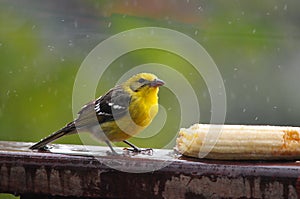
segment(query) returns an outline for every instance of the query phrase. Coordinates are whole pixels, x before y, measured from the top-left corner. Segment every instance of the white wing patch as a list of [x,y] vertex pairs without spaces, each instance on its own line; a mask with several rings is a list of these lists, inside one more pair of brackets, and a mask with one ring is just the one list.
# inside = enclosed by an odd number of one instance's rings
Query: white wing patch
[[98,102],[95,106],[95,110],[98,114],[100,111],[100,104]]
[[124,109],[125,109],[125,107],[115,104],[111,107],[114,109],[119,109],[117,110]]
[[[95,106],[94,110],[95,110],[98,115],[105,115],[110,116],[111,114],[101,111],[100,104],[101,103],[96,103]],[[117,110],[122,110],[126,109],[126,107],[116,104],[112,103],[114,102],[111,102],[107,103],[112,109]]]

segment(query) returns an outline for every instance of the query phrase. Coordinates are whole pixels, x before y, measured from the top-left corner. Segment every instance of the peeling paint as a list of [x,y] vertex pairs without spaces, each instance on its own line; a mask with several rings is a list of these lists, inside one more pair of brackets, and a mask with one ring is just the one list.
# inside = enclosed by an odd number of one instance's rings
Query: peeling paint
[[290,185],[288,187],[288,198],[291,199],[297,199],[298,198],[297,193],[294,187]]
[[155,183],[154,185],[153,192],[154,190],[154,195],[158,195],[159,193],[159,189],[160,181],[159,181]]
[[264,198],[269,199],[279,198],[283,198],[283,185],[280,183],[276,181],[274,181],[274,182],[266,184],[266,187],[263,194]]
[[15,167],[11,167],[10,174],[10,183],[15,184],[17,186],[22,188],[23,190],[20,191],[26,190],[25,189],[27,188],[24,186],[26,183],[26,176],[24,167],[20,166],[13,166]]
[[[185,198],[186,194],[191,194],[201,196],[207,198],[213,198],[216,196],[223,198],[274,198],[283,198],[283,185],[277,181],[271,182],[266,185],[263,190],[260,186],[261,180],[258,176],[254,181],[254,187],[251,187],[251,182],[243,177],[231,178],[225,176],[223,177],[219,177],[215,180],[211,180],[209,177],[203,176],[200,178],[196,178],[192,179],[188,176],[181,175],[178,177],[173,177],[165,183],[165,188],[163,192],[163,198]],[[292,185],[289,189],[289,195],[296,196],[296,192]]]
[[8,170],[6,166],[6,164],[2,164],[0,170],[0,187],[4,187],[6,188],[8,187],[9,177]]

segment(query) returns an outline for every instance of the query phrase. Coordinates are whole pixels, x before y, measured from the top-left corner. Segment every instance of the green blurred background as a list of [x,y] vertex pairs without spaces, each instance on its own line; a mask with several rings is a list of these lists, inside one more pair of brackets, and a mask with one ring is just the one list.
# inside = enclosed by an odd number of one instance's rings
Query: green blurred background
[[[300,108],[298,104],[300,97],[299,77],[300,25],[299,1],[285,1],[273,0],[267,1],[211,0],[207,1],[155,0],[151,1],[141,0],[116,1],[76,0],[72,1],[62,0],[41,1],[33,0],[0,0],[0,140],[35,142],[60,128],[72,119],[72,90],[76,74],[82,62],[91,50],[102,41],[119,32],[135,28],[151,26],[168,28],[182,32],[199,42],[207,51],[216,63],[221,74],[226,88],[227,102],[226,124],[260,124],[300,126],[299,118]],[[210,122],[210,99],[208,90],[203,80],[190,64],[178,56],[171,53],[152,49],[131,52],[114,61],[101,79],[95,97],[99,96],[113,86],[125,72],[140,64],[155,62],[168,65],[184,75],[190,82],[196,92],[201,112],[200,123]],[[167,88],[162,88],[160,94],[160,102],[166,109],[168,116],[165,126],[160,133],[149,139],[132,139],[134,143],[142,147],[163,147],[177,134],[180,112],[178,100]],[[77,135],[59,139],[58,143],[81,143]]]

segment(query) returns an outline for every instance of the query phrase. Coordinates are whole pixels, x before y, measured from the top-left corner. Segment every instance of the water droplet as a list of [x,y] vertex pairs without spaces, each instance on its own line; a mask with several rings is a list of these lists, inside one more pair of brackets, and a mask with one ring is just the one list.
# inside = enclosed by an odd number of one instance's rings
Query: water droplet
[[111,23],[110,21],[108,24],[108,28],[110,28],[112,24]]
[[255,121],[259,120],[258,119],[257,115],[255,118]]
[[198,10],[202,12],[203,10],[202,6],[200,6],[199,5]]
[[53,46],[49,45],[47,46],[50,52],[51,51],[52,51],[56,48]]
[[78,28],[78,23],[76,19],[74,22],[75,23],[73,23],[75,28]]
[[256,29],[253,29],[252,32],[252,34],[255,34],[256,33]]
[[232,21],[228,21],[228,24],[231,25],[232,23]]
[[288,10],[287,9],[287,4],[285,4],[283,8],[284,11]]
[[271,14],[268,12],[265,14],[268,16]]
[[72,47],[74,45],[72,40],[69,40],[68,43],[69,46]]
[[62,19],[61,18],[61,22],[64,22],[66,20]]
[[197,35],[198,34],[198,30],[195,30],[194,34]]
[[243,108],[242,112],[246,112],[246,108]]

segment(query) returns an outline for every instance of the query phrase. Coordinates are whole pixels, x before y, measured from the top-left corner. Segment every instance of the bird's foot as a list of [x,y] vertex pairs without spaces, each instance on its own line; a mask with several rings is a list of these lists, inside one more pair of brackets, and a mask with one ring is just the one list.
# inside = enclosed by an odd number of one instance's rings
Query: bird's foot
[[138,148],[124,148],[123,150],[133,154],[134,155],[140,154],[152,156],[153,154],[153,149],[151,148],[142,149]]
[[52,149],[54,147],[50,146],[48,146],[46,145],[42,147],[37,149],[39,152],[49,152],[51,148]]

